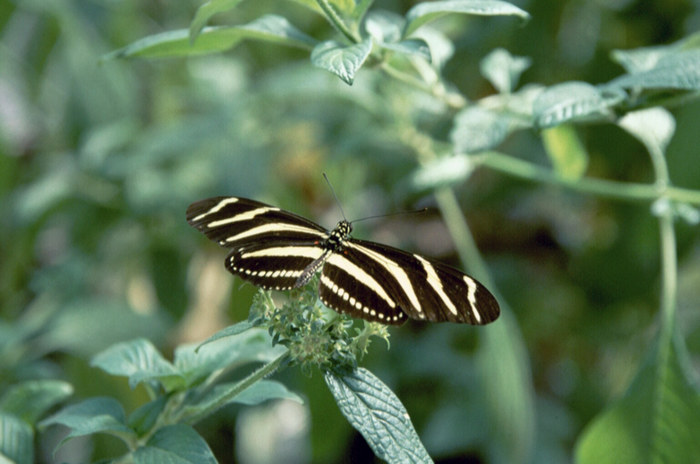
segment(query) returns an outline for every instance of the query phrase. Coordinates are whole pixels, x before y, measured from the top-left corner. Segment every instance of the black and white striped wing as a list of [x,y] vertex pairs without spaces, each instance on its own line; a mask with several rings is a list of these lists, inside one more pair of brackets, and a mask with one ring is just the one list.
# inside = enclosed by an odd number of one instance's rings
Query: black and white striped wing
[[499,316],[500,312],[497,301],[485,287],[474,279],[451,267],[415,254],[410,254],[395,248],[371,242],[348,238],[343,244],[343,248],[328,258],[322,271],[320,287],[320,297],[327,306],[353,316],[390,324],[401,324],[408,318],[438,322],[446,321],[479,325],[491,322]]
[[226,266],[229,271],[254,284],[263,288],[281,290],[294,288],[303,271],[313,262],[321,259],[325,251],[321,245],[328,237],[328,232],[320,226],[300,216],[260,202],[244,198],[232,197],[214,197],[194,203],[187,209],[187,219],[189,223],[204,233],[207,237],[225,247],[232,249],[226,260]]

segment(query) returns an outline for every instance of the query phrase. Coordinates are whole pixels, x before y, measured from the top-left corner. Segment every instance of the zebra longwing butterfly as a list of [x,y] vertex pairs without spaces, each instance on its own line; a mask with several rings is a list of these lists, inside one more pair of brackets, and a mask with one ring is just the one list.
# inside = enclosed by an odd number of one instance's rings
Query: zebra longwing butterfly
[[399,325],[408,318],[438,322],[445,321],[474,324],[486,324],[498,318],[500,311],[497,301],[484,286],[471,277],[447,265],[385,245],[351,238],[352,224],[344,219],[331,231],[293,213],[250,199],[235,197],[215,197],[193,203],[187,210],[187,221],[210,239],[231,250],[225,262],[228,271],[264,289],[287,290],[305,285],[317,271],[321,270],[319,297],[325,305],[339,312],[371,321]]

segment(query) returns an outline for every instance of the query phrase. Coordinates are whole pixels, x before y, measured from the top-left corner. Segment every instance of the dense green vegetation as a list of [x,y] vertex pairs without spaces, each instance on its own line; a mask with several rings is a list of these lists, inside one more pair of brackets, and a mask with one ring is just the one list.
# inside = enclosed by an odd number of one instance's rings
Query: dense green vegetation
[[[698,389],[700,241],[700,163],[697,126],[700,119],[700,10],[692,2],[514,2],[462,0],[425,2],[354,0],[123,2],[17,0],[0,4],[0,462],[168,462],[174,454],[185,462],[388,462],[581,463],[693,463],[700,454],[700,395]],[[333,227],[341,213],[321,175],[326,172],[349,219],[427,208],[428,213],[395,215],[356,224],[354,235],[426,254],[462,268],[494,290],[503,310],[500,320],[486,327],[410,322],[396,329],[339,318],[319,304],[313,285],[281,295],[259,292],[223,270],[224,252],[187,225],[184,212],[191,202],[213,195],[245,196],[274,204]]]

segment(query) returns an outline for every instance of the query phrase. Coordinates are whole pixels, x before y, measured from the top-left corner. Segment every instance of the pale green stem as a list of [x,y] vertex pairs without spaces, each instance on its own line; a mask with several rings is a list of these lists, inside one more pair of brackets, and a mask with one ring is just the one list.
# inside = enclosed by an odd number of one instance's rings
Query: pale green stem
[[567,179],[557,175],[550,169],[497,152],[486,152],[473,158],[475,163],[522,179],[557,185],[579,192],[631,201],[653,201],[659,199],[662,195],[674,201],[691,204],[700,205],[700,191],[669,186],[659,182],[655,184],[646,184],[630,183],[591,178]]

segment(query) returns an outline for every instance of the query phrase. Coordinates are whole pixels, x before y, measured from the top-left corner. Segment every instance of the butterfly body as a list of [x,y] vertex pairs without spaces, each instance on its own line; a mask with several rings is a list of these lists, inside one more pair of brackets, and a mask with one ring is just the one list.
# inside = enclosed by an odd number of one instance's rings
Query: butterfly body
[[320,270],[319,297],[328,307],[351,316],[387,324],[402,324],[408,318],[437,322],[444,321],[475,324],[485,324],[496,319],[500,312],[497,301],[485,287],[469,276],[447,265],[388,246],[351,237],[352,225],[343,219],[330,231],[300,216],[257,201],[238,197],[214,197],[194,203],[187,209],[187,221],[211,239],[232,250],[225,260],[228,271],[264,289],[286,290],[304,285]]

